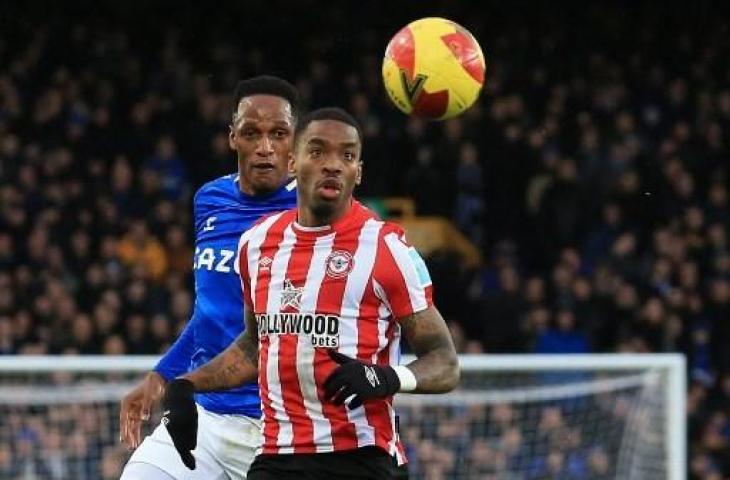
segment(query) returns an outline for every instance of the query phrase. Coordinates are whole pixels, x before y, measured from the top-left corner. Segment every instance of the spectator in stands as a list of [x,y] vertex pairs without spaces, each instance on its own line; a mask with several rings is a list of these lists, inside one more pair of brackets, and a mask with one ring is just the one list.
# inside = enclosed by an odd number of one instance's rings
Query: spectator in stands
[[456,187],[458,192],[456,202],[456,208],[453,216],[457,226],[462,230],[475,245],[482,246],[484,229],[484,204],[483,175],[482,168],[478,160],[478,151],[472,143],[465,143],[460,147],[459,158],[459,164],[456,170]]
[[160,281],[168,268],[167,261],[167,253],[159,241],[150,234],[146,222],[139,218],[131,221],[130,227],[127,232],[121,239],[118,246],[118,250],[119,258],[130,268],[140,269],[143,273],[144,277],[153,280]]
[[15,440],[12,464],[10,468],[11,476],[13,478],[25,477],[45,479],[51,478],[51,472],[41,456],[41,450],[38,443],[39,439],[36,432],[24,431],[19,434]]
[[587,353],[591,350],[586,335],[576,329],[576,321],[574,312],[568,309],[558,310],[555,316],[555,326],[549,328],[544,332],[538,336],[535,348],[535,353]]
[[148,161],[145,165],[144,168],[154,172],[160,180],[161,188],[162,192],[169,198],[173,200],[178,200],[184,194],[187,187],[186,183],[187,179],[185,165],[177,153],[177,148],[173,138],[167,134],[158,139],[155,153]]

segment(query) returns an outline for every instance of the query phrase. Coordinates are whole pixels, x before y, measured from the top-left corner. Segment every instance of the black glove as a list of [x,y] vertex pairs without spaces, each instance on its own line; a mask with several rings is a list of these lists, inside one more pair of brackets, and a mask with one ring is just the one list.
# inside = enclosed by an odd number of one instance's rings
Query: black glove
[[174,445],[186,467],[193,471],[196,467],[195,459],[191,452],[196,447],[197,441],[198,419],[197,409],[194,399],[194,386],[190,381],[183,379],[176,379],[168,384],[162,401],[163,413],[162,421],[169,433]]
[[365,363],[342,354],[329,348],[328,353],[331,359],[340,364],[325,381],[324,385],[325,393],[325,398],[337,405],[342,405],[346,399],[354,395],[348,405],[351,410],[360,407],[366,399],[389,397],[400,390],[400,381],[394,369],[389,366],[382,366]]

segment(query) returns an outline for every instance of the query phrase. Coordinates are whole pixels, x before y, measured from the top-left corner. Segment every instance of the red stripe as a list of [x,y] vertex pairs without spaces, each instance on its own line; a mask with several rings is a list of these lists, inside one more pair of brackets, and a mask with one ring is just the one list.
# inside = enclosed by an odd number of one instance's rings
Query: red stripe
[[369,363],[373,363],[373,356],[379,352],[380,339],[378,329],[378,322],[379,314],[378,309],[380,301],[374,294],[371,275],[364,291],[360,306],[358,321],[358,358]]
[[[387,340],[383,349],[379,350],[380,335],[378,329],[379,314],[378,309],[380,302],[373,290],[372,276],[368,282],[361,304],[359,319],[358,359],[372,364],[374,355],[376,355],[375,363],[379,365],[388,365],[389,356],[388,352],[392,338]],[[364,406],[368,423],[374,430],[374,436],[377,447],[378,446],[389,452],[389,443],[393,436],[392,426],[389,418],[388,399],[366,402]]]
[[413,309],[408,291],[408,287],[406,281],[396,260],[384,239],[384,236],[392,232],[383,229],[379,243],[378,254],[376,258],[375,273],[375,278],[384,289],[394,317],[398,319],[413,313]]
[[386,347],[379,351],[376,358],[376,363],[379,365],[390,365],[390,348],[394,340],[396,323],[391,321],[387,329],[386,330],[385,335],[387,340]]
[[[261,245],[260,250],[259,260],[265,257],[269,257],[272,261],[276,253],[283,238],[284,231],[297,213],[289,211],[281,215],[270,227],[266,233],[265,239]],[[267,308],[269,285],[271,278],[271,270],[269,264],[268,268],[257,268],[257,273],[256,292],[252,292],[255,299],[255,307],[257,313],[265,313]]]
[[[358,447],[356,429],[354,424],[349,421],[345,406],[337,406],[328,401],[325,396],[323,386],[327,378],[337,366],[329,357],[324,348],[315,348],[314,372],[318,395],[321,402],[324,416],[330,421],[333,447],[337,451],[354,449]],[[347,277],[335,278],[325,275],[318,294],[316,313],[328,313],[337,314],[341,312]],[[361,229],[348,229],[345,234],[337,233],[334,240],[333,250],[344,250],[353,254],[357,245],[357,239]],[[325,264],[319,268],[326,268]]]
[[[307,413],[299,380],[297,365],[298,335],[294,334],[280,335],[279,352],[279,375],[284,407],[292,424],[294,453],[314,453],[314,433],[313,422]],[[297,238],[290,257],[285,278],[292,279],[305,279],[314,253],[314,242]],[[296,311],[290,307],[280,310],[284,312],[289,310]],[[303,285],[295,285],[296,288]]]
[[[268,336],[259,339],[260,360],[259,365],[259,382],[261,393],[261,398],[264,415],[264,426],[263,430],[264,442],[263,453],[278,453],[277,440],[280,429],[280,426],[274,415],[274,410],[269,399],[269,388],[266,370],[268,363],[268,358],[270,343]],[[295,216],[296,212],[285,212],[269,228],[262,244],[259,259],[267,256],[273,260],[274,256],[283,237],[284,230]],[[256,292],[254,293],[256,312],[261,313],[266,312],[271,273],[270,268],[257,268]]]
[[264,417],[263,426],[263,453],[278,453],[277,440],[280,428],[278,423],[274,415],[274,411],[268,399],[269,395],[267,372],[265,367],[268,362],[270,342],[268,337],[264,337],[259,340],[259,354],[260,362],[259,375],[260,395],[262,403]]

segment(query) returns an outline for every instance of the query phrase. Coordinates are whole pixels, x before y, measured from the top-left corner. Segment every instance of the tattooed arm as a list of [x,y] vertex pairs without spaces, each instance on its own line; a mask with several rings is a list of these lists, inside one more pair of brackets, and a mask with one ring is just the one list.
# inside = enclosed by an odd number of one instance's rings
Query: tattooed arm
[[245,331],[241,333],[229,347],[210,361],[193,371],[186,374],[182,377],[192,382],[197,392],[225,390],[240,386],[245,383],[256,381],[258,373],[258,338],[256,321],[254,315],[247,310],[245,319],[246,325]]
[[413,372],[417,382],[417,387],[414,393],[443,393],[453,390],[458,385],[460,376],[457,353],[447,326],[439,311],[434,306],[423,311],[398,319],[405,337],[418,358],[406,366]]

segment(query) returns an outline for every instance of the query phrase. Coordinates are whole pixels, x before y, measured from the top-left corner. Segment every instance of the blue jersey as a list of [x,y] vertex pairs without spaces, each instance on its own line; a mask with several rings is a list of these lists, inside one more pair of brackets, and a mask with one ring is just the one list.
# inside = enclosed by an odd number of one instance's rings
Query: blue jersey
[[[194,196],[195,248],[194,262],[195,298],[194,309],[191,319],[181,335],[154,369],[168,380],[207,363],[231,344],[244,329],[244,309],[242,287],[236,263],[238,242],[243,232],[264,215],[292,208],[296,205],[296,192],[293,181],[283,186],[275,192],[264,196],[251,196],[239,191],[238,175],[233,174],[221,177],[202,186]],[[253,383],[234,390],[196,394],[196,401],[207,410],[218,413],[234,413],[259,418],[261,414],[257,383]]]

